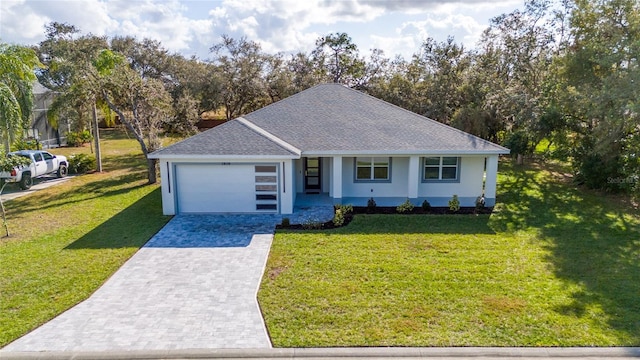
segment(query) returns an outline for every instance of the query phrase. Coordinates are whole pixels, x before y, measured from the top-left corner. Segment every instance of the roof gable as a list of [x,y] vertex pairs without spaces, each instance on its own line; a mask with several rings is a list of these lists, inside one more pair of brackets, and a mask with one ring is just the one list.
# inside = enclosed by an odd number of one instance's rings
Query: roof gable
[[159,150],[151,154],[151,158],[157,158],[174,155],[205,156],[215,155],[222,156],[273,156],[298,157],[298,155],[288,150],[237,120],[230,121]]

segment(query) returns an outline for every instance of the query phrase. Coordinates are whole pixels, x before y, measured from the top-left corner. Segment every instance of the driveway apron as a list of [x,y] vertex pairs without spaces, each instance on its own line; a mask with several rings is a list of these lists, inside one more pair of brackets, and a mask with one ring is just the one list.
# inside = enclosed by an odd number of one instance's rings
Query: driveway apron
[[2,352],[21,351],[80,351],[242,348],[267,348],[271,346],[256,297],[273,237],[274,225],[281,220],[277,215],[181,215],[175,217],[126,263],[91,297],[37,329],[5,347]]

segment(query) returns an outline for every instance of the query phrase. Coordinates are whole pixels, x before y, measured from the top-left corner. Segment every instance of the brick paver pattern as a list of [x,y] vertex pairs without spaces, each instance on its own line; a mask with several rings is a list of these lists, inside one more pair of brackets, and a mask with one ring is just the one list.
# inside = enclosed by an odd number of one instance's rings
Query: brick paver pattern
[[56,318],[4,348],[2,352],[23,351],[79,351],[238,348],[269,348],[271,344],[257,302],[256,297],[273,236],[274,225],[281,220],[281,216],[257,215],[181,215],[175,217],[125,264],[91,297]]

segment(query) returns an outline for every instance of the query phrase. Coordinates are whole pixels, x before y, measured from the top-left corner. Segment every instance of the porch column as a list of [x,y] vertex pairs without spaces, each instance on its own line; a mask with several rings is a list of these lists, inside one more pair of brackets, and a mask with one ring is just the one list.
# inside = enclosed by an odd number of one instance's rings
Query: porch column
[[292,214],[294,206],[296,194],[295,185],[295,176],[294,171],[293,160],[288,159],[281,162],[282,171],[281,178],[281,201],[280,205],[282,214]]
[[408,198],[415,201],[418,197],[418,191],[420,175],[419,176],[420,171],[419,156],[410,156],[409,160],[408,179]]
[[484,192],[485,202],[486,206],[494,206],[496,201],[496,188],[497,182],[498,160],[498,155],[486,157],[486,174]]
[[332,185],[331,187],[332,191],[332,195],[334,202],[341,203],[342,195],[342,156],[334,156],[332,162],[332,175],[331,179]]

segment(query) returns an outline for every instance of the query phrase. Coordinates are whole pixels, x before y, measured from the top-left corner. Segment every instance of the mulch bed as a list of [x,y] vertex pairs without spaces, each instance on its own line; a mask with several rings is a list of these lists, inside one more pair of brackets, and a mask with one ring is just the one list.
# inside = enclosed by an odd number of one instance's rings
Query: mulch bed
[[[280,224],[276,225],[276,229],[301,230],[321,230],[332,229],[348,225],[353,218],[353,214],[399,214],[396,207],[384,207],[376,206],[375,208],[361,207],[353,207],[353,213],[346,214],[344,224],[340,226],[334,226],[333,221],[329,221],[322,223],[296,224],[292,224],[287,227],[284,227]],[[486,207],[478,209],[474,207],[462,207],[456,212],[451,211],[448,207],[432,207],[426,211],[421,207],[415,207],[412,212],[402,213],[402,215],[418,215],[422,214],[439,215],[468,215],[491,214],[493,210],[493,207]]]

